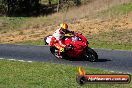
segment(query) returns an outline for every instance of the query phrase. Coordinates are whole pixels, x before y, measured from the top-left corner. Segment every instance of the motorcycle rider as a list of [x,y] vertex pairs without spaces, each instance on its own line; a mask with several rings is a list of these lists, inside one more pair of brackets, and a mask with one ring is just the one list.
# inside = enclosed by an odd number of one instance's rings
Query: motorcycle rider
[[61,25],[60,23],[60,28],[55,31],[52,36],[50,43],[51,46],[55,46],[59,51],[58,52],[59,57],[57,58],[62,58],[60,54],[60,53],[65,51],[65,50],[69,48],[64,44],[65,33],[66,34],[74,34],[74,31],[70,31],[68,28],[68,25],[66,23],[62,23]]

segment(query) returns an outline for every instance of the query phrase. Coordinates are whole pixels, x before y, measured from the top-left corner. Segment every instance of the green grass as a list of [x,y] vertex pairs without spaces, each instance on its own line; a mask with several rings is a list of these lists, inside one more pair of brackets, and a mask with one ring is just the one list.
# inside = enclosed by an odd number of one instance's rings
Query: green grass
[[[51,4],[58,4],[58,1],[60,0],[51,0]],[[48,0],[41,0],[41,4],[48,4]]]
[[123,14],[128,13],[132,11],[132,3],[127,3],[129,4],[118,5],[120,6],[113,7],[113,12],[122,13]]
[[0,26],[1,24],[0,28],[0,32],[2,30],[6,31],[11,30],[18,29],[23,26],[21,25],[23,24],[30,18],[24,17],[0,17],[0,24],[1,22]]
[[45,44],[43,40],[38,40],[32,41],[34,40],[27,40],[29,41],[25,41],[16,43],[14,44],[20,44],[33,45],[45,45]]
[[11,31],[16,31],[23,30],[24,28],[24,30],[28,29],[26,30],[41,28],[48,26],[51,26],[56,25],[62,22],[63,21],[59,18],[59,14],[58,16],[54,16],[50,15],[49,16],[45,16],[31,17],[0,17],[0,32],[3,33],[3,32],[5,33],[9,31],[13,32]]
[[132,36],[132,30],[127,30],[121,31],[113,29],[111,32],[104,32],[97,34],[91,34],[93,35],[88,34],[87,37],[91,47],[98,48],[104,48],[111,49],[115,50],[113,49],[126,50],[132,50],[132,39],[131,41],[132,37],[131,34]]
[[13,31],[27,29],[39,28],[42,27],[40,28],[47,26],[52,25],[56,22],[56,18],[50,18],[50,16],[45,17],[47,16],[40,16],[38,17],[0,17],[0,33],[1,31],[4,32],[2,31],[6,32],[11,31],[9,30]]
[[104,16],[106,15],[115,16],[117,17],[117,15],[122,15],[127,14],[131,12],[132,12],[132,3],[127,3],[125,4],[119,5],[113,6],[113,7],[103,11],[99,12],[99,15]]
[[90,47],[97,48],[103,48],[107,49],[120,50],[132,50],[132,44],[122,44],[114,43],[106,41],[94,40],[89,41],[90,44],[89,45]]
[[[55,64],[51,63],[39,62],[28,63],[24,62],[8,61],[4,60],[0,60],[0,88],[107,88],[105,87],[110,88],[131,88],[132,86],[132,82],[129,84],[88,84],[81,86],[76,83],[76,77],[78,73],[78,67],[69,65]],[[93,68],[85,67],[87,74],[116,74],[118,73],[114,73],[98,69]]]

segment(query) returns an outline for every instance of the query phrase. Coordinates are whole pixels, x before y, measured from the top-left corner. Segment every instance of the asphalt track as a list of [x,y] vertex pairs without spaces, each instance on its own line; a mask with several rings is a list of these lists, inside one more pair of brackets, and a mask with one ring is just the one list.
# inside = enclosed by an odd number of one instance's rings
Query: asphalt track
[[114,71],[128,73],[132,73],[132,51],[125,51],[111,50],[99,49],[95,49],[99,56],[99,60],[96,62],[90,63],[92,62],[87,61],[75,60],[77,61],[72,61],[61,59],[61,60],[56,58],[50,53],[49,46],[39,46],[23,45],[18,45],[4,44],[0,44],[0,58],[10,59],[8,58],[22,60],[28,61],[27,60],[33,61],[44,62],[58,63],[65,64],[69,64],[81,66],[86,66],[96,68],[100,68],[102,69]]

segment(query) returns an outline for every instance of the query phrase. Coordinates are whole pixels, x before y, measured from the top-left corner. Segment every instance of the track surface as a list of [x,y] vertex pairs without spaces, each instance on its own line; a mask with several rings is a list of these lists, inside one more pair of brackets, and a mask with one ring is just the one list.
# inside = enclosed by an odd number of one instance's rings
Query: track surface
[[64,60],[60,60],[56,58],[51,54],[49,50],[49,46],[36,46],[20,45],[10,45],[6,44],[6,45],[1,44],[0,47],[0,58],[2,58],[9,59],[7,58],[22,60],[40,61],[41,61],[57,63],[68,64],[83,66],[87,66],[90,67],[99,68],[115,71],[125,72],[125,73],[127,72],[132,73],[132,51],[122,51],[112,50],[96,49],[94,50],[98,53],[99,57],[99,61],[97,62],[92,63],[88,61],[74,61]]

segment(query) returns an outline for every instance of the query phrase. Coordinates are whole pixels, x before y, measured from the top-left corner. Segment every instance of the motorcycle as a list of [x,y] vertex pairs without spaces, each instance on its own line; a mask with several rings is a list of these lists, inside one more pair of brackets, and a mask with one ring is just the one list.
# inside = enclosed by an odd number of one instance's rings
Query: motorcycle
[[[86,38],[80,33],[74,33],[74,35],[70,36],[66,36],[65,35],[64,42],[69,49],[65,50],[65,52],[61,53],[62,58],[65,59],[70,59],[68,58],[76,59],[87,60],[91,62],[94,62],[98,60],[98,56],[96,52],[87,45],[89,44]],[[58,52],[59,50],[54,46],[50,46],[50,50],[52,54],[56,57],[60,56],[58,54]],[[48,37],[47,35],[44,39],[45,44],[47,45],[49,44],[52,37],[50,34]]]

